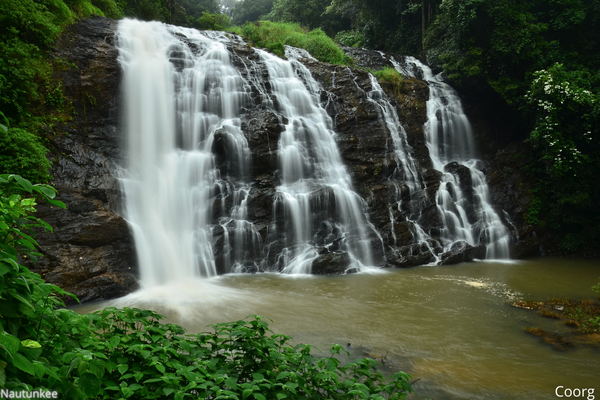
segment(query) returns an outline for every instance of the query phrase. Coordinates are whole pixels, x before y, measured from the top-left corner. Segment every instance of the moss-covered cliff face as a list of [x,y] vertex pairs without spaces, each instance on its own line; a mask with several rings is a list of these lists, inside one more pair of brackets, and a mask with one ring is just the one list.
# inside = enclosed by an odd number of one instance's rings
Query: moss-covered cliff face
[[[75,112],[73,120],[67,124],[55,127],[56,135],[52,136],[53,185],[60,191],[59,199],[66,203],[67,211],[45,206],[40,207],[39,216],[55,227],[54,234],[39,235],[39,241],[45,256],[36,268],[48,282],[57,284],[86,301],[106,299],[124,295],[138,287],[134,245],[126,223],[119,214],[120,192],[114,173],[118,165],[123,165],[120,97],[121,69],[115,44],[116,21],[96,16],[72,26],[57,42],[55,56],[67,61],[73,67],[55,71],[63,81],[65,98],[72,102]],[[382,267],[409,267],[434,261],[431,252],[415,242],[412,223],[392,204],[400,198],[409,203],[406,191],[389,179],[396,166],[393,144],[378,107],[368,96],[373,89],[370,76],[363,67],[378,69],[390,62],[379,53],[353,49],[356,67],[335,66],[308,59],[301,60],[322,87],[320,102],[333,119],[337,144],[357,192],[368,203],[370,222],[378,232],[382,245],[376,257]],[[242,129],[250,147],[252,184],[248,198],[248,217],[264,240],[271,225],[284,222],[273,221],[273,205],[277,190],[277,144],[284,127],[279,112],[261,107],[260,94],[248,75],[250,71],[244,67],[257,59],[252,47],[233,43],[227,44],[234,65],[240,66],[239,73],[249,82],[251,103],[246,106],[242,119]],[[524,172],[527,149],[525,145],[516,144],[500,149],[487,149],[485,167],[494,204],[514,236],[513,255],[518,258],[538,254],[543,237],[525,222],[532,184]],[[406,77],[399,90],[389,85],[381,84],[404,127],[425,186],[422,190],[419,224],[433,236],[442,228],[435,197],[441,173],[433,168],[423,133],[429,89],[426,81]],[[223,227],[216,221],[223,212],[219,207],[231,207],[230,202],[214,202],[213,239],[212,245],[218,272],[226,272]],[[315,262],[315,273],[336,273],[344,270],[346,257],[324,251]],[[458,246],[442,258],[448,263],[481,257],[480,249]],[[266,256],[262,249],[243,249],[272,264],[284,242],[270,237],[270,251]],[[216,135],[214,148],[217,165],[228,168],[219,149],[227,145],[225,136]],[[472,106],[476,132],[494,131]],[[457,166],[451,171],[459,176],[463,171]]]

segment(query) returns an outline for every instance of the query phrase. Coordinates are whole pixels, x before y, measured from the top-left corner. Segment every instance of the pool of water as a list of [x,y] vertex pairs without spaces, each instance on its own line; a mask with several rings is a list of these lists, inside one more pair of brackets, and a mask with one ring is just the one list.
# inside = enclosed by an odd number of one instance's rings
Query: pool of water
[[84,312],[110,305],[149,308],[162,313],[192,332],[205,331],[208,324],[240,319],[256,314],[272,318],[271,329],[292,336],[295,342],[313,344],[325,351],[330,343],[344,344],[354,356],[373,356],[380,359],[386,371],[403,370],[419,380],[414,386],[418,394],[411,398],[452,399],[556,399],[555,388],[594,388],[600,397],[600,349],[579,347],[564,351],[557,351],[524,331],[524,327],[537,326],[549,331],[565,332],[566,328],[558,322],[542,318],[534,313],[509,306],[517,299],[543,300],[551,296],[578,298],[597,296],[590,289],[600,278],[600,262],[543,258],[509,263],[488,261],[448,266],[428,266],[399,270],[375,270],[371,272],[332,277],[322,276],[294,276],[274,274],[228,275],[208,280],[189,281],[143,290],[114,301],[81,306],[76,310]]

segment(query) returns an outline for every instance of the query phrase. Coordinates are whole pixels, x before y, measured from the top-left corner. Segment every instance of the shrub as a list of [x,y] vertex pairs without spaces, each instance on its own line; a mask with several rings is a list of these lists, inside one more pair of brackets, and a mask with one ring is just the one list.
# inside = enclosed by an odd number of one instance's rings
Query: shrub
[[346,46],[353,47],[359,47],[363,45],[363,35],[361,32],[354,30],[348,31],[340,31],[335,35],[334,40]]
[[18,173],[28,179],[39,182],[47,182],[51,178],[48,172],[51,164],[45,156],[48,151],[39,141],[37,136],[27,131],[17,128],[12,128],[4,132],[0,132],[0,173]]
[[377,77],[380,82],[385,83],[391,84],[396,94],[399,94],[402,85],[403,79],[402,75],[398,71],[393,68],[385,66],[382,70],[376,71],[372,73]]
[[203,12],[201,17],[197,19],[196,26],[198,29],[207,30],[223,30],[227,29],[230,25],[230,17],[224,14],[212,14],[205,12]]
[[284,46],[287,45],[305,49],[314,57],[318,60],[332,64],[348,65],[350,61],[350,57],[346,56],[339,46],[320,29],[316,29],[308,32],[297,24],[265,21],[256,24],[248,23],[241,27],[234,28],[234,32],[238,33],[258,46],[266,48],[279,56],[284,57]]

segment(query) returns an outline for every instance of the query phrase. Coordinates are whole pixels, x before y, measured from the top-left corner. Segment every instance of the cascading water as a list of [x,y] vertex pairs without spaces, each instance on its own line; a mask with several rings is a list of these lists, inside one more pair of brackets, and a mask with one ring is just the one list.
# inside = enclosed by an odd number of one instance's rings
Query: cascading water
[[[240,129],[239,109],[247,99],[244,81],[230,64],[229,55],[224,45],[193,30],[166,26],[160,23],[122,20],[118,29],[119,59],[123,68],[123,85],[128,166],[120,171],[120,178],[125,199],[124,214],[133,231],[143,284],[149,286],[195,277],[209,277],[217,274],[211,241],[212,202],[233,197],[232,215],[222,215],[220,222],[226,231],[232,231],[234,240],[257,240],[250,223],[245,220],[245,196],[249,190],[245,178],[250,155],[246,140]],[[227,142],[227,180],[222,179],[213,152],[219,141]],[[201,50],[197,55],[175,35],[182,35]],[[228,260],[233,264],[239,261],[233,251]]]
[[346,250],[352,259],[351,266],[355,268],[372,265],[370,228],[366,221],[366,204],[353,190],[350,178],[342,162],[334,138],[331,120],[318,101],[318,84],[304,65],[294,59],[297,55],[306,56],[295,49],[288,48],[286,54],[291,61],[283,60],[264,51],[257,50],[269,73],[269,83],[280,112],[287,121],[278,143],[278,161],[280,168],[280,184],[277,188],[278,194],[275,206],[276,211],[279,203],[283,206],[283,219],[291,222],[291,234],[288,238],[280,259],[285,273],[309,273],[313,262],[321,252]]
[[[398,117],[397,111],[388,100],[378,81],[373,75],[369,73],[372,89],[367,95],[371,101],[378,105],[383,119],[392,139],[394,150],[393,154],[396,167],[390,178],[396,190],[395,203],[390,205],[389,215],[393,233],[395,220],[393,216],[392,206],[396,208],[412,225],[412,234],[415,242],[424,245],[431,254],[436,262],[439,260],[430,236],[423,230],[418,221],[423,207],[429,201],[425,195],[423,190],[425,186],[419,173],[419,166],[412,153],[412,149],[408,142],[406,132]],[[402,189],[401,182],[408,191],[409,202],[402,202]]]
[[[143,284],[148,287],[195,277],[210,277],[222,272],[242,272],[246,270],[279,270],[290,273],[309,273],[314,260],[326,253],[340,255],[344,267],[360,269],[374,264],[371,247],[378,234],[368,222],[366,203],[355,193],[335,143],[331,120],[318,102],[319,86],[306,67],[294,59],[294,54],[305,57],[304,53],[290,47],[287,61],[255,48],[259,60],[246,65],[247,81],[232,65],[232,55],[225,44],[238,39],[216,32],[204,32],[156,23],[122,20],[118,29],[119,59],[123,69],[124,125],[127,136],[127,165],[118,171],[124,197],[123,212],[133,231]],[[276,258],[269,258],[270,246],[264,246],[263,238],[248,217],[248,204],[252,191],[250,179],[251,155],[242,126],[243,113],[256,106],[249,94],[254,90],[260,93],[260,107],[276,113],[283,127],[277,151],[279,181],[273,203],[273,229],[284,237],[284,244],[278,248]],[[217,240],[220,254],[216,257]]]
[[474,137],[470,123],[463,111],[461,102],[454,90],[442,80],[440,75],[434,75],[429,67],[412,57],[406,57],[404,67],[391,57],[390,61],[399,72],[408,76],[416,76],[428,82],[429,86],[429,99],[427,103],[427,122],[424,128],[425,137],[434,168],[445,173],[436,196],[436,203],[444,225],[441,236],[447,247],[458,240],[463,240],[472,245],[482,243],[486,244],[486,258],[500,259],[509,258],[509,249],[510,235],[499,216],[490,204],[489,191],[484,173],[477,167],[478,161],[475,157]]

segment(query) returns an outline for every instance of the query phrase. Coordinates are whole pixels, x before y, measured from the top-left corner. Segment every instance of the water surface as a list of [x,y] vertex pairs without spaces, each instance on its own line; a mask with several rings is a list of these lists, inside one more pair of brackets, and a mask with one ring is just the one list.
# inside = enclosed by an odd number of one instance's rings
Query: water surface
[[144,290],[112,302],[81,307],[82,311],[109,305],[152,308],[166,315],[192,332],[205,331],[208,324],[240,319],[252,314],[265,315],[273,320],[271,326],[274,331],[292,336],[296,342],[313,344],[325,351],[330,343],[348,344],[353,356],[386,356],[384,371],[402,370],[421,380],[415,385],[418,395],[413,398],[455,399],[555,399],[554,389],[560,385],[570,388],[594,388],[600,393],[600,376],[599,349],[577,348],[565,352],[557,351],[523,330],[527,326],[539,326],[550,332],[565,332],[566,327],[528,311],[511,307],[513,301],[523,299],[542,300],[550,296],[578,298],[596,296],[590,289],[600,278],[600,261],[565,260],[545,258],[511,263],[487,261],[450,266],[426,266],[401,270],[376,270],[372,272],[333,277],[268,274],[238,274]]

